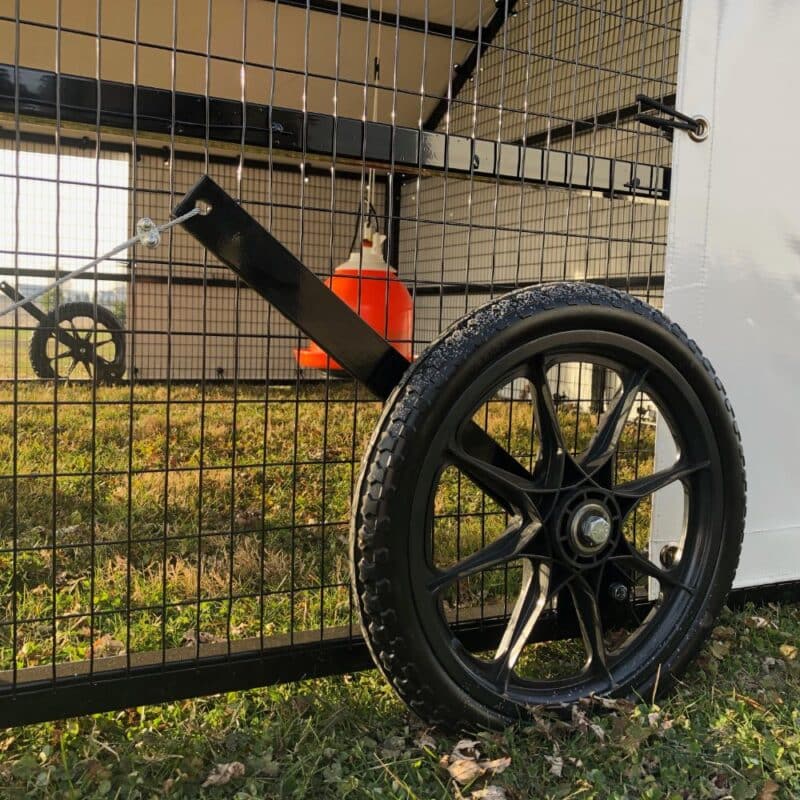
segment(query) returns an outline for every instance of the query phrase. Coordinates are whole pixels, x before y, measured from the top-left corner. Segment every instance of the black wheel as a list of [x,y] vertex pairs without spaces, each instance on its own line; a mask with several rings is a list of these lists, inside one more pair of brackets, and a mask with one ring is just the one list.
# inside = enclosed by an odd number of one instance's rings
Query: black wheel
[[125,338],[122,326],[119,321],[107,308],[84,302],[62,304],[58,309],[50,312],[34,331],[30,344],[29,355],[34,372],[38,377],[46,379],[88,379],[103,383],[110,383],[121,379],[125,369]]
[[[353,577],[366,638],[376,662],[405,702],[426,721],[448,727],[501,726],[526,717],[533,706],[567,710],[572,702],[591,695],[649,698],[664,691],[701,645],[730,589],[739,557],[745,509],[744,462],[732,410],[717,376],[694,342],[656,310],[625,294],[587,284],[555,284],[537,289],[520,291],[483,306],[454,325],[413,365],[390,398],[363,461],[352,528]],[[653,502],[670,525],[651,542],[650,518]],[[655,418],[659,424],[659,449],[654,454]]]

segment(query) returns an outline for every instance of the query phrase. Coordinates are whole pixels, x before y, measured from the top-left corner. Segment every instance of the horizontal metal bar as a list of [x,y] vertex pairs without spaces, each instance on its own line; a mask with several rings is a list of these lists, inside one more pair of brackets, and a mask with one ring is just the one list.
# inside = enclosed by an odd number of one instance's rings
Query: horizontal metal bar
[[177,136],[214,141],[267,149],[293,157],[340,164],[369,165],[402,173],[438,174],[446,172],[449,176],[532,184],[600,192],[609,195],[633,195],[668,198],[670,169],[653,165],[472,138],[379,123],[255,104],[229,100],[106,81],[100,82],[99,116],[97,80],[37,70],[0,65],[0,113],[12,114],[15,110],[14,82],[19,81],[19,115],[97,127],[98,115],[101,127],[165,136]]
[[[263,650],[259,638],[232,642],[228,653],[228,642],[200,645],[201,658],[194,658],[195,648],[175,648],[165,651],[147,651],[130,655],[130,669],[127,656],[123,656],[60,664],[54,683],[50,665],[18,670],[16,686],[11,686],[11,670],[0,674],[0,728],[51,720],[93,712],[122,709],[130,706],[134,697],[136,705],[144,705],[362,670],[372,667],[373,663],[363,639],[349,628],[344,626],[265,638]],[[506,624],[502,616],[481,616],[479,609],[465,609],[463,621],[453,625],[464,645],[471,650],[488,649],[496,645]],[[543,619],[536,635],[549,639],[564,638],[554,618]]]
[[[539,281],[529,282],[452,282],[444,283],[421,281],[414,281],[407,286],[414,296],[436,296],[502,294],[520,289],[541,285]],[[164,284],[216,288],[235,288],[238,283],[232,278],[208,278],[165,274],[136,274],[135,279],[136,284]],[[629,275],[602,277],[585,277],[585,282],[592,283],[628,291],[652,289],[662,289],[664,285],[664,274]],[[81,274],[74,279],[104,282],[131,283],[134,279],[130,272],[118,273],[107,273]],[[13,270],[13,274],[20,277],[32,277],[46,279],[55,277],[59,274],[52,270],[39,270],[31,268],[19,268]]]
[[[414,296],[469,296],[490,294],[499,295],[523,288],[529,288],[541,285],[541,282],[519,283],[510,283],[506,282],[488,283],[448,283],[424,285],[410,285],[409,288]],[[631,276],[589,277],[584,279],[586,283],[596,284],[627,291],[632,291],[652,289],[663,289],[664,283],[663,273],[649,276]]]
[[[238,155],[226,155],[189,150],[165,145],[157,147],[137,144],[136,153],[138,158],[145,156],[161,158],[166,166],[172,156],[180,160],[202,164],[224,165],[238,167],[241,163],[245,168],[277,172],[299,174],[300,166],[296,161],[291,163],[277,161],[266,158],[246,158],[242,161]],[[6,130],[0,129],[0,141],[13,143],[19,138],[20,142],[50,145],[55,145],[55,135],[39,132]],[[61,146],[79,148],[93,153],[96,147],[95,130],[81,137],[64,135],[58,137]],[[100,152],[131,153],[131,143],[101,140],[99,146]],[[348,169],[335,169],[336,179],[360,183],[363,179],[359,171],[349,165]],[[331,169],[306,165],[303,169],[303,176],[330,178]],[[385,186],[389,180],[384,176],[376,176],[378,181]]]
[[[0,728],[47,721],[94,712],[118,710],[130,707],[133,697],[137,705],[146,705],[223,692],[244,690],[257,687],[368,669],[373,664],[363,639],[345,626],[321,631],[307,631],[288,636],[266,638],[262,650],[260,639],[232,642],[229,654],[227,642],[199,646],[206,657],[187,659],[187,648],[131,654],[129,670],[126,656],[94,660],[94,675],[89,661],[60,664],[60,676],[54,684],[50,666],[17,670],[17,685],[10,686],[11,670],[0,674]],[[488,650],[496,646],[506,626],[505,618],[491,615],[492,609],[482,616],[467,608],[462,622],[452,625],[459,639],[469,651]],[[733,590],[726,601],[731,608],[742,608],[745,603],[762,604],[773,601],[796,602],[800,599],[800,580]],[[554,641],[575,635],[576,631],[560,623],[554,614],[543,615],[535,630],[535,641]],[[111,662],[112,668],[102,668],[103,662]]]

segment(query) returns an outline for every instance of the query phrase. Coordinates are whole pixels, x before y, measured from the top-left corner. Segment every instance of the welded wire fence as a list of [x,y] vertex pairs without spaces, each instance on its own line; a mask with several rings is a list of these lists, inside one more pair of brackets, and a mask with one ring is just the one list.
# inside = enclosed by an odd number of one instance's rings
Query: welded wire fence
[[[669,191],[670,142],[636,120],[636,94],[674,100],[681,3],[664,0],[533,0],[300,2],[260,0],[193,1],[3,0],[0,4],[0,280],[24,297],[127,238],[143,215],[160,223],[200,176],[207,173],[314,272],[328,278],[362,237],[368,204],[387,239],[382,253],[414,298],[413,353],[417,353],[468,310],[511,289],[556,280],[594,281],[632,292],[658,306],[662,295]],[[312,370],[297,361],[306,337],[178,228],[156,250],[131,249],[0,321],[0,722],[19,721],[345,668],[364,661],[350,587],[348,541],[350,503],[361,454],[380,412],[381,402],[336,371]],[[614,379],[587,365],[550,376],[555,394],[577,446],[615,389]],[[508,387],[486,410],[484,424],[515,453],[532,452],[532,429],[514,451],[515,417],[530,399]],[[473,519],[484,537],[499,513],[471,496],[460,488],[440,505],[440,516],[456,521],[454,547]],[[484,585],[453,601],[453,610],[480,634],[504,610],[502,591]],[[652,463],[653,422],[643,397],[630,439],[630,470]],[[91,357],[80,357],[71,335],[89,343]],[[0,312],[13,300],[0,294]]]

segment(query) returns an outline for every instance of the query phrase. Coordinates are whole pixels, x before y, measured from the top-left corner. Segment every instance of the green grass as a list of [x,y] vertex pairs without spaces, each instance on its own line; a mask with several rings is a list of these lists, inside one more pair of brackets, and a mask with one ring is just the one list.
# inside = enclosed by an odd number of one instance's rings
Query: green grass
[[[208,637],[239,639],[302,630],[350,624],[349,567],[347,541],[351,494],[361,456],[381,408],[366,395],[356,403],[352,384],[332,384],[326,403],[322,387],[272,388],[266,403],[263,386],[210,385],[203,397],[197,385],[113,387],[37,382],[17,386],[16,404],[0,404],[0,622],[17,618],[16,665],[21,668],[50,663],[54,634],[60,662],[88,659],[96,642],[112,640],[130,652],[183,646],[187,633],[197,628]],[[502,511],[456,470],[447,470],[436,497],[437,562],[442,566],[479,548],[502,532],[506,522]],[[529,403],[489,402],[475,418],[524,461],[536,451]],[[621,479],[652,469],[653,429],[639,431],[632,423],[624,434]],[[459,591],[462,605],[499,600],[515,585],[498,572]],[[592,435],[592,417],[565,407],[562,421],[567,439],[579,450]],[[0,669],[9,669],[15,656],[11,625],[0,626]],[[639,531],[648,531],[649,503],[644,501],[636,516]],[[14,399],[10,386],[0,386],[0,401]],[[55,633],[49,619],[58,617]]]
[[[0,733],[0,795],[4,798],[288,798],[467,798],[488,783],[501,787],[512,800],[539,798],[631,799],[800,798],[800,667],[794,646],[800,642],[800,609],[791,605],[725,613],[713,641],[659,708],[645,699],[636,707],[592,715],[593,731],[579,717],[575,725],[562,726],[543,718],[535,727],[500,734],[476,732],[482,754],[488,758],[511,757],[511,765],[501,774],[458,788],[438,764],[441,756],[450,753],[458,738],[420,729],[375,672],[199,699],[28,727]],[[244,765],[244,775],[218,787],[200,788],[217,764],[236,761]]]
[[[351,384],[331,387],[327,408],[320,389],[272,389],[266,404],[263,387],[241,386],[235,398],[231,385],[210,387],[203,398],[197,386],[174,386],[168,398],[165,386],[136,387],[132,400],[129,387],[98,387],[95,407],[90,385],[59,386],[56,405],[52,383],[20,384],[16,406],[0,404],[0,616],[10,621],[16,601],[18,667],[34,666],[49,661],[53,627],[45,621],[56,609],[59,659],[69,661],[88,657],[92,642],[106,635],[133,651],[180,646],[187,631],[196,627],[209,636],[239,639],[258,635],[262,625],[267,635],[350,622],[347,529],[351,492],[363,446],[376,421],[381,406],[369,398],[355,403]],[[0,627],[0,668],[8,668],[13,655],[10,626]]]
[[[381,407],[367,397],[355,403],[351,384],[331,385],[327,408],[320,387],[272,388],[266,404],[263,387],[240,386],[235,404],[231,385],[210,386],[203,402],[197,386],[172,387],[150,386],[122,387],[59,386],[55,410],[53,384],[36,383],[17,386],[17,411],[0,403],[0,609],[8,620],[16,600],[18,667],[49,664],[52,630],[46,619],[56,610],[58,659],[67,662],[95,656],[180,646],[195,628],[212,637],[239,639],[257,635],[262,624],[267,635],[349,622],[347,523],[357,464]],[[0,732],[0,798],[309,797],[469,798],[486,780],[458,789],[439,764],[456,740],[433,731],[423,747],[416,744],[423,732],[375,672],[164,705]],[[506,789],[507,797],[725,797],[755,797],[769,778],[780,782],[785,798],[800,790],[796,777],[799,723],[792,709],[798,686],[794,660],[761,675],[763,657],[780,657],[780,645],[798,640],[800,614],[791,608],[766,612],[778,628],[747,629],[742,613],[727,620],[739,632],[723,661],[709,655],[658,713],[675,723],[667,730],[649,727],[649,704],[597,718],[605,737],[553,727],[479,736],[485,757],[511,756],[511,767],[490,781]],[[505,515],[462,476],[448,472],[436,492],[438,565],[463,557],[502,531]],[[524,461],[537,451],[526,403],[492,402],[476,419]],[[625,431],[618,467],[620,481],[652,471],[653,430],[632,424]],[[459,588],[461,604],[500,599],[515,579],[498,571]],[[566,405],[561,418],[566,437],[578,451],[591,437],[594,421]],[[245,774],[219,787],[201,788],[216,763],[242,762]],[[555,645],[531,662],[531,670],[563,668],[569,645]],[[643,503],[629,532],[642,547],[648,538],[649,503]],[[5,625],[0,636],[0,667],[9,667],[15,649]],[[560,778],[549,771],[556,752],[564,763]],[[16,577],[10,529],[16,515]],[[0,401],[13,399],[9,386],[0,388]]]

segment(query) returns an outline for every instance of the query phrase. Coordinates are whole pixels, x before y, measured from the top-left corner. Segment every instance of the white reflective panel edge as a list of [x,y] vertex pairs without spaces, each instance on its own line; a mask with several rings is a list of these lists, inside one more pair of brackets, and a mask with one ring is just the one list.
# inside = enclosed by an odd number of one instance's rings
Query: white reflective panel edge
[[[741,587],[800,579],[800,210],[798,206],[800,105],[793,100],[800,74],[800,3],[753,0],[686,0],[684,7],[677,107],[684,113],[708,117],[712,134],[700,144],[679,132],[675,135],[664,307],[667,314],[684,327],[709,358],[726,387],[740,425],[747,467],[748,507],[745,540],[735,585]],[[654,517],[653,547],[667,534],[671,509],[660,503]]]

